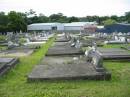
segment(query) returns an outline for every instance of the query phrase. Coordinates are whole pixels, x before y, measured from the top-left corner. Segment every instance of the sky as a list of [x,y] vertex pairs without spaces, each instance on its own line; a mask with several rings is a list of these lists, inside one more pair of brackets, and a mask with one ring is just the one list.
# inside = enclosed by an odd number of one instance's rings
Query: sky
[[38,13],[36,14],[42,13],[47,16],[48,16],[55,13],[62,13],[67,16],[73,16],[82,17],[90,15],[107,16],[116,15],[120,16],[125,14],[123,13],[130,11],[130,0],[0,0],[0,11],[2,11],[6,12],[6,13],[10,11],[27,12],[31,9],[32,9]]

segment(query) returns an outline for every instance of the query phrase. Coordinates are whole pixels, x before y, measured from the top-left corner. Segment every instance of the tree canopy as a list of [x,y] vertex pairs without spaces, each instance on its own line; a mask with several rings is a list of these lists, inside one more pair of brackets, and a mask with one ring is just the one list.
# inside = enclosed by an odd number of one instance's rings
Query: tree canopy
[[116,20],[112,19],[108,19],[104,21],[103,22],[105,26],[108,25],[114,24],[117,23]]

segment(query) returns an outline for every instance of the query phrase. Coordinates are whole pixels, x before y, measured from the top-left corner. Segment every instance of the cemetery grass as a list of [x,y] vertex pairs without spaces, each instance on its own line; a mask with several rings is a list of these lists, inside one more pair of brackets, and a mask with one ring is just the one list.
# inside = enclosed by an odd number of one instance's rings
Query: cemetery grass
[[102,47],[104,48],[118,48],[130,46],[130,42],[129,44],[107,44]]
[[13,69],[6,74],[6,75],[1,78],[0,79],[0,97],[130,97],[130,62],[128,61],[120,62],[122,61],[106,61],[105,60],[104,65],[112,74],[112,79],[109,81],[98,81],[78,80],[73,80],[69,81],[65,80],[59,81],[53,81],[33,82],[28,82],[27,80],[27,76],[31,71],[34,66],[38,63],[45,54],[48,48],[52,44],[53,40],[54,39],[47,41],[47,44],[37,51],[28,57],[24,57],[20,58],[20,63]]
[[6,50],[7,48],[7,46],[0,46],[0,50]]

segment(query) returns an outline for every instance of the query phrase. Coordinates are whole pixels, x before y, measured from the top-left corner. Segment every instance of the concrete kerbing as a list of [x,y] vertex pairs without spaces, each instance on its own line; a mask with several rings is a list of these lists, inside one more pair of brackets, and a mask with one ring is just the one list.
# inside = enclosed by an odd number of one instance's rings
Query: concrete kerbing
[[109,81],[111,78],[111,74],[107,72],[108,73],[103,73],[102,75],[102,73],[97,75],[93,75],[92,77],[92,75],[82,76],[76,76],[68,77],[64,77],[50,78],[33,78],[30,76],[28,76],[27,80],[28,82],[39,81],[52,80],[50,81],[61,80],[104,80]]
[[8,63],[4,63],[3,67],[0,69],[0,76],[4,75],[5,74],[12,68],[19,62],[19,59],[17,58],[15,58],[11,60],[12,61]]

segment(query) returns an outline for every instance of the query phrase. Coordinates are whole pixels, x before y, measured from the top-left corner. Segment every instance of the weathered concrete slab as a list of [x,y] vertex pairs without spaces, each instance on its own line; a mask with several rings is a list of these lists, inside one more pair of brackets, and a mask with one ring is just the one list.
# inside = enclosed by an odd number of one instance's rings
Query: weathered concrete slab
[[0,63],[7,63],[11,62],[14,58],[0,58]]
[[0,55],[1,57],[6,56],[17,56],[18,57],[23,56],[27,56],[33,53],[34,51],[34,49],[12,49],[8,50],[5,50],[1,52],[0,51]]
[[60,57],[54,56],[56,57],[52,56],[54,57],[44,57],[46,58],[42,60],[40,64],[35,67],[32,72],[28,75],[28,79],[29,81],[48,80],[57,80],[62,79],[60,80],[69,79],[67,80],[72,79],[81,79],[98,80],[110,80],[111,76],[111,74],[104,69],[104,71],[100,72],[96,71],[96,70],[92,64],[90,63],[86,63],[85,59],[80,58],[80,60],[75,60],[74,62],[73,57]]
[[100,48],[98,49],[100,53],[103,57],[105,59],[115,59],[119,60],[120,59],[130,59],[130,53],[128,51],[118,48]]
[[[80,40],[81,44],[82,42],[82,47],[86,47],[94,45],[92,44],[93,42],[93,40]],[[95,41],[96,42],[98,47],[102,47],[103,46],[103,42],[99,42],[97,41],[99,40]]]
[[122,51],[126,52],[126,50],[119,48],[99,48],[97,49],[101,52],[111,52],[109,53],[114,52],[124,52]]
[[6,72],[7,72],[19,62],[20,61],[16,58],[0,58],[0,76],[4,75]]
[[83,55],[84,53],[82,50],[74,47],[71,47],[70,43],[63,42],[61,43],[55,43],[54,46],[49,49],[46,55],[47,56],[57,56],[60,55],[58,56],[63,55]]
[[48,56],[54,56],[67,55],[83,55],[84,54],[83,51],[79,50],[80,49],[70,48],[59,48],[55,49],[51,48],[53,49],[49,49],[47,54],[45,55]]
[[16,47],[12,48],[13,50],[26,49],[36,49],[41,47],[41,45],[37,44],[39,45],[29,45]]
[[68,39],[64,36],[60,36],[56,38],[55,42],[67,42],[71,40],[69,39]]

